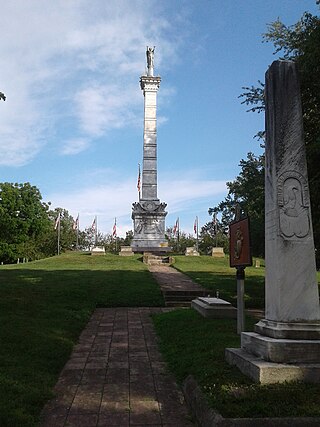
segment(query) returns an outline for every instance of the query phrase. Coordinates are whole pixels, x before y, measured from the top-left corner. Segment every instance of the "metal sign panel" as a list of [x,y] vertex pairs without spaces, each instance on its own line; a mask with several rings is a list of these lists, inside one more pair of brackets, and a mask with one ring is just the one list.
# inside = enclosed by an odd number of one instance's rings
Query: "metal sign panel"
[[252,260],[250,244],[249,221],[247,217],[240,220],[234,222],[230,224],[229,228],[230,238],[229,243],[230,263],[230,267],[244,267],[252,265]]

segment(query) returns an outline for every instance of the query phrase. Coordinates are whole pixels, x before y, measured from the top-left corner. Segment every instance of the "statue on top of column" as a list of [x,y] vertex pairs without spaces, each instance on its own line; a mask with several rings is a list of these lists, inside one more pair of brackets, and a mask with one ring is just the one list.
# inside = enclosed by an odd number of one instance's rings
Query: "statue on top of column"
[[154,52],[155,46],[152,48],[147,46],[146,57],[147,55],[147,70],[148,68],[147,75],[149,76],[153,76],[154,64]]

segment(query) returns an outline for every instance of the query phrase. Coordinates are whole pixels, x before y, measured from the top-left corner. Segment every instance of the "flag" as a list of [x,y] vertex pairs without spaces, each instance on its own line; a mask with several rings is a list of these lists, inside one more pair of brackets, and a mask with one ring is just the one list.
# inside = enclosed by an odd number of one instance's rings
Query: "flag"
[[59,212],[55,222],[54,229],[57,230],[57,229],[60,224],[60,212]]
[[141,187],[141,178],[140,163],[139,165],[138,175],[137,188],[139,193],[140,193]]
[[96,217],[95,217],[91,227],[91,229],[94,233],[96,230]]
[[116,219],[115,217],[115,221],[113,226],[112,237],[116,237],[117,231],[116,223]]
[[195,235],[197,233],[198,223],[197,225],[198,220],[197,216],[194,223],[194,231]]
[[176,222],[173,228],[173,235],[176,236],[176,234],[179,230],[179,218],[177,218]]
[[77,230],[79,226],[79,213],[76,219],[73,223],[73,230]]
[[216,226],[217,222],[216,213],[214,213],[213,216],[213,222],[212,220],[214,226],[215,224]]

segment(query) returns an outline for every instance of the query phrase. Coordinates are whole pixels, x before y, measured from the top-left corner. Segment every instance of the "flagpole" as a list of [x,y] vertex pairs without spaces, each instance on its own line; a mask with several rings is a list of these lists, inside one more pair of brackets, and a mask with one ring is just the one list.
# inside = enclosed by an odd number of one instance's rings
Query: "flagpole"
[[[115,252],[117,252],[117,240],[116,225],[116,216],[115,218],[114,226],[115,228]],[[140,195],[139,196],[140,198]]]
[[96,224],[95,231],[95,246],[97,246],[97,229],[98,231],[97,222],[97,216],[95,216],[95,226]]
[[60,225],[61,223],[60,212],[59,215],[58,230],[57,248],[57,253],[59,257],[60,254],[60,227],[61,229]]
[[76,250],[78,250],[79,244],[79,214],[78,212],[76,227],[77,225],[76,234]]
[[178,216],[178,227],[177,242],[177,250],[179,254],[179,241],[180,235],[179,237],[180,233],[180,221]]
[[196,243],[197,253],[199,251],[198,238],[198,229],[199,227],[198,216],[196,216],[197,230],[197,245]]
[[215,238],[216,242],[216,248],[217,246],[217,242],[218,238],[217,233],[217,222],[216,213],[214,213],[215,230],[216,240]]

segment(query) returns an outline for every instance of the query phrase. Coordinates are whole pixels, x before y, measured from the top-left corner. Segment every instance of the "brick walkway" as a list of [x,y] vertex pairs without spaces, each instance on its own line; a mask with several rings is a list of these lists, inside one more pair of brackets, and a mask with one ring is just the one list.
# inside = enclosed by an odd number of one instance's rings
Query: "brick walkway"
[[162,291],[180,291],[187,292],[198,291],[202,294],[205,290],[202,286],[196,283],[189,277],[173,268],[169,266],[162,265],[158,266],[157,265],[148,266],[150,271],[158,283]]
[[64,427],[151,426],[192,427],[182,395],[173,378],[168,372],[157,347],[157,341],[150,314],[169,310],[164,308],[109,308],[107,309],[97,309],[80,337],[79,342],[75,347],[70,359],[64,368],[55,388],[56,398],[46,405],[42,414],[42,427]]

